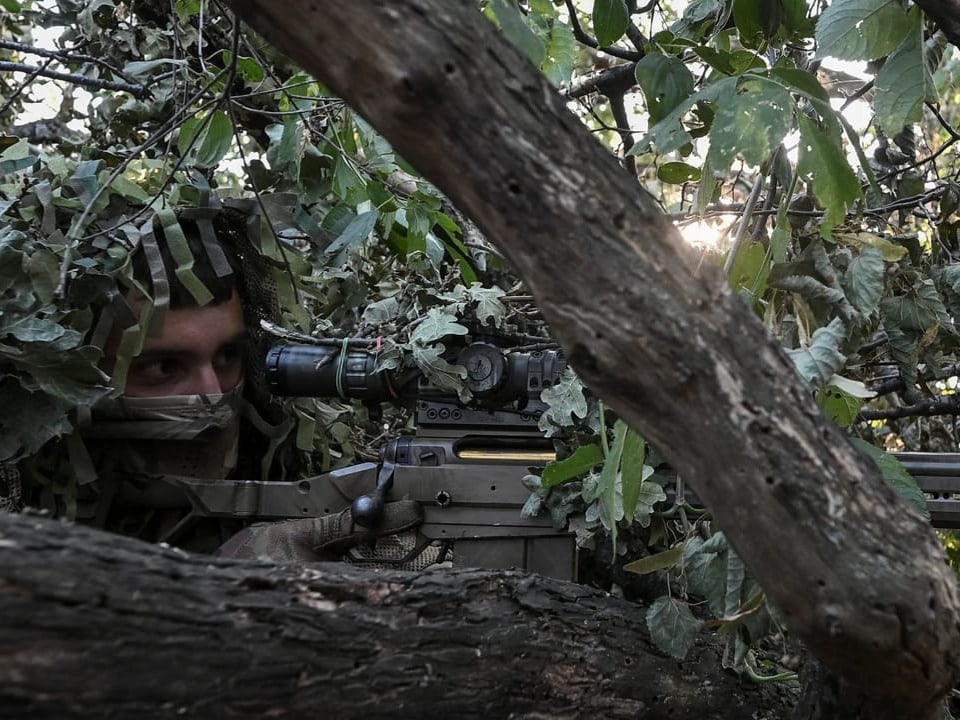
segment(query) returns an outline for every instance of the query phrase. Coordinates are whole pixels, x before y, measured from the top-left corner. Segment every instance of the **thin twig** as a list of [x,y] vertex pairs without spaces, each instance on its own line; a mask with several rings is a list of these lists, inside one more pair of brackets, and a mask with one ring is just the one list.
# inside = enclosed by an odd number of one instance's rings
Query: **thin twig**
[[896,419],[908,417],[925,417],[941,415],[960,415],[960,395],[945,395],[926,399],[904,406],[873,410],[867,409],[860,412],[859,416],[860,420],[879,420]]
[[51,50],[12,41],[0,39],[0,48],[12,50],[41,57],[53,59],[63,62],[89,63],[98,65],[123,78],[129,82],[133,82],[131,78],[101,58],[88,55],[75,53],[71,50]]
[[576,40],[585,45],[591,48],[599,50],[609,55],[627,60],[637,61],[643,57],[641,52],[627,50],[614,46],[600,46],[597,40],[587,35],[580,24],[577,14],[577,11],[572,0],[565,0],[571,25]]
[[[54,294],[58,298],[62,298],[66,289],[67,276],[75,247],[80,240],[79,234],[82,230],[96,202],[111,186],[114,181],[125,172],[130,163],[143,152],[162,140],[164,136],[181,122],[183,117],[189,110],[189,106],[204,96],[208,91],[228,71],[222,71],[175,113],[157,130],[140,145],[132,149],[125,159],[115,168],[105,183],[101,185],[88,203],[79,217],[72,223],[66,239],[64,254],[61,264],[59,281]],[[197,112],[221,100],[208,102],[193,112]],[[182,162],[182,157],[169,175],[167,183]],[[200,136],[199,131],[194,137],[194,141]]]
[[133,84],[125,82],[103,80],[73,73],[64,73],[50,70],[43,67],[7,61],[0,61],[0,71],[26,73],[51,79],[64,81],[72,84],[106,90],[112,90],[122,92],[128,92],[139,98],[145,97],[149,90],[148,86],[140,84]]

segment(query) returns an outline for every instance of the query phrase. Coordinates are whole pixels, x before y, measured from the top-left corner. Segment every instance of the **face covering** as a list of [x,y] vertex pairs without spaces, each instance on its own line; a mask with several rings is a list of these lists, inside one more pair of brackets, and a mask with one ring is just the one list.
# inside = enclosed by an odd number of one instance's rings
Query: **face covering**
[[99,404],[92,410],[89,423],[82,426],[81,433],[102,479],[115,478],[120,482],[114,484],[117,501],[122,505],[165,509],[189,505],[177,482],[180,477],[215,479],[226,479],[236,467],[238,455],[241,394],[240,386],[229,392],[221,394],[154,397],[121,397]]

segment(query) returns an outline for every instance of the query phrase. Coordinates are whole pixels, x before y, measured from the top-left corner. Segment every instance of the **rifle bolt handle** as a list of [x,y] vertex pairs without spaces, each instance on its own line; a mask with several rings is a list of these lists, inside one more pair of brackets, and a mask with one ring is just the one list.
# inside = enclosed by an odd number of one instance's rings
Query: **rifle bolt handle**
[[368,529],[373,528],[380,520],[383,514],[384,506],[381,493],[370,494],[362,495],[354,499],[351,508],[352,519],[356,524]]

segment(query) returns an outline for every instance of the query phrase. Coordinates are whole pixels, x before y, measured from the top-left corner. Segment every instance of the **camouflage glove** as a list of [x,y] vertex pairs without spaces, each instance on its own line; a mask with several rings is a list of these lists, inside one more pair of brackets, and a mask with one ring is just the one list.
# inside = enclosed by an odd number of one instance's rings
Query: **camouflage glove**
[[279,563],[294,562],[298,563],[339,560],[352,549],[364,544],[372,544],[378,539],[411,531],[423,522],[423,511],[420,504],[410,499],[385,503],[382,520],[376,528],[368,529],[354,525],[349,508],[338,514],[309,518],[254,524],[232,536],[214,553],[218,556],[242,559],[258,558],[272,560]]

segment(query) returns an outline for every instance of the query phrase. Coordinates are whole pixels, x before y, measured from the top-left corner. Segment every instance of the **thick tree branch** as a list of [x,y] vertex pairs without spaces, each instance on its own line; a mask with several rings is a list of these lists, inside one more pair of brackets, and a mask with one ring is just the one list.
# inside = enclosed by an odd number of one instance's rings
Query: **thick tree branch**
[[[957,585],[933,532],[883,483],[875,467],[853,449],[798,382],[792,364],[716,270],[701,263],[654,204],[581,125],[546,81],[472,6],[435,0],[363,1],[321,7],[301,0],[283,6],[258,0],[236,0],[232,4],[247,22],[343,96],[495,241],[526,280],[573,366],[590,387],[667,457],[704,500],[791,627],[827,665],[872,694],[872,718],[932,717],[960,670]],[[484,148],[482,163],[476,161],[476,147]]]
[[783,694],[742,683],[735,675],[720,670],[720,649],[704,637],[683,666],[650,647],[642,608],[590,588],[513,571],[441,570],[422,574],[365,570],[339,563],[289,568],[196,556],[42,518],[0,515],[0,705],[4,719],[40,720],[120,718],[256,718],[366,720],[402,718],[648,718],[689,717],[737,720],[752,717],[786,717]]
[[563,93],[568,98],[579,98],[594,92],[605,94],[613,87],[621,94],[625,92],[636,84],[635,75],[636,63],[626,63],[599,70],[576,79]]

